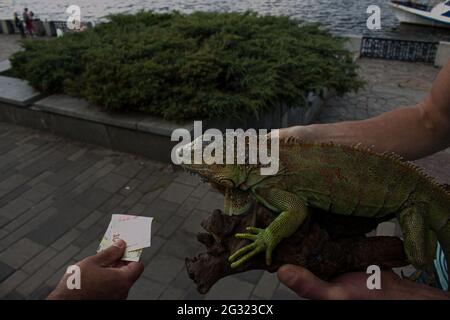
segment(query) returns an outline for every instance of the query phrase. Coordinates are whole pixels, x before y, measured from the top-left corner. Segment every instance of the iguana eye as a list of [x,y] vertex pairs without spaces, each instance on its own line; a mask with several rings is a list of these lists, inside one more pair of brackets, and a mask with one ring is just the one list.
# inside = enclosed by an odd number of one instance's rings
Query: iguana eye
[[219,184],[226,187],[227,188],[234,188],[235,186],[235,184],[233,180],[229,179],[221,179],[219,182]]

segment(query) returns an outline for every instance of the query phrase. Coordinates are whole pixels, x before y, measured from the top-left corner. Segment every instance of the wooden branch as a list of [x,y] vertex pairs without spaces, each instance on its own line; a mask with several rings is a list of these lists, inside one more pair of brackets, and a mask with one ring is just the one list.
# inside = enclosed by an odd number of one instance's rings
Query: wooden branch
[[248,215],[233,217],[223,215],[218,209],[202,222],[202,227],[208,232],[197,234],[198,241],[205,245],[207,251],[195,257],[186,259],[186,265],[189,276],[195,282],[200,293],[206,294],[217,281],[229,275],[256,269],[260,269],[275,273],[283,264],[293,264],[305,267],[326,281],[341,274],[353,271],[365,271],[369,265],[377,265],[384,269],[404,266],[408,264],[404,253],[402,241],[395,237],[365,237],[365,233],[371,232],[382,220],[332,215],[318,211],[314,211],[310,218],[304,223],[294,235],[280,243],[274,252],[272,266],[266,266],[263,254],[257,256],[244,266],[237,269],[231,269],[227,260],[231,253],[248,244],[248,240],[239,240],[234,237],[235,233],[243,232],[247,226],[266,228],[275,217],[270,211],[260,206],[256,206]]

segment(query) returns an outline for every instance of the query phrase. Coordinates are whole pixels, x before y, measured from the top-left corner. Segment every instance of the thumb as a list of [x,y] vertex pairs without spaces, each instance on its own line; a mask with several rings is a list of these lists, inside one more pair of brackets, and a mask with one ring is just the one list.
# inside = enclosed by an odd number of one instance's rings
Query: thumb
[[316,299],[320,300],[329,299],[344,299],[345,295],[340,288],[332,284],[322,280],[306,269],[298,266],[291,265],[287,265],[280,268],[278,272],[279,280],[292,290],[297,293],[298,296],[308,299]]
[[120,239],[116,241],[110,246],[110,247],[98,253],[93,257],[93,261],[104,266],[108,266],[112,264],[122,258],[125,252],[126,246],[126,242]]

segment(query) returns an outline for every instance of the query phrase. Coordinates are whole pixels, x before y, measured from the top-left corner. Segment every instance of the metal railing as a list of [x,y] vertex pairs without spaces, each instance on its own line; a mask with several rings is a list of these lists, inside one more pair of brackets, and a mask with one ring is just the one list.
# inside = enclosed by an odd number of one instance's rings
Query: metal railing
[[58,29],[65,33],[69,30],[65,21],[52,21],[51,20],[50,25],[51,32],[53,36],[57,36],[57,31]]
[[402,40],[385,38],[363,37],[361,47],[361,57],[375,58],[393,60],[416,62],[434,63],[439,44],[438,42],[413,41],[409,40]]
[[[52,36],[54,37],[58,35],[57,29],[64,33],[74,32],[68,28],[66,21],[51,21],[35,19],[33,23],[34,30],[36,35],[41,36]],[[0,34],[18,34],[20,33],[13,20],[0,20]],[[81,24],[82,27],[91,28],[93,27],[94,23],[90,22],[82,23]]]

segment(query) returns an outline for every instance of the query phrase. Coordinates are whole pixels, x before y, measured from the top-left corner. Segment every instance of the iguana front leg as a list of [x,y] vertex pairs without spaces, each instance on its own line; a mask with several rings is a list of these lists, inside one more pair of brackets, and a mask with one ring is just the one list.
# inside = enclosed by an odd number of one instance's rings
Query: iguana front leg
[[415,205],[405,208],[400,212],[397,215],[402,230],[404,241],[404,249],[409,262],[410,262],[418,271],[408,278],[413,281],[417,281],[421,277],[423,272],[427,273],[428,281],[427,279],[428,284],[434,286],[435,282],[433,267],[433,261],[436,250],[437,242],[436,236],[433,231],[429,228],[429,224],[427,220],[428,215],[427,204],[417,203]]
[[295,233],[298,228],[303,222],[308,214],[308,210],[304,202],[297,195],[278,189],[259,189],[254,192],[257,200],[270,209],[280,213],[278,217],[265,229],[260,229],[252,227],[247,228],[248,233],[240,234],[236,234],[236,238],[250,240],[254,242],[246,246],[231,255],[229,259],[232,268],[236,268],[244,264],[251,258],[257,254],[265,251],[266,255],[266,262],[269,266],[272,261],[272,252],[281,241]]
[[437,242],[435,235],[431,230],[427,221],[428,213],[426,208],[426,204],[419,204],[403,209],[397,216],[403,233],[405,252],[409,262],[418,269],[423,270],[431,265],[432,265],[436,250]]

